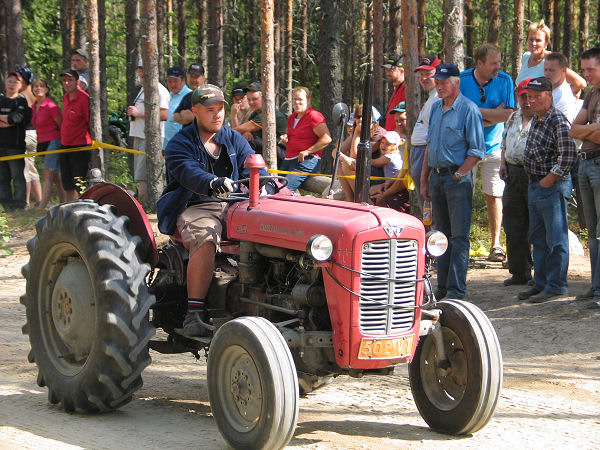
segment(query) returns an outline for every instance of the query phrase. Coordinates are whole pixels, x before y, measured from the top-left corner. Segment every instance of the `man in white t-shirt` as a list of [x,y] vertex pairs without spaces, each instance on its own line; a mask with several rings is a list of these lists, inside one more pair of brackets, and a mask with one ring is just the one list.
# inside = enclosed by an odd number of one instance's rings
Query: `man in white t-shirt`
[[572,125],[577,113],[577,100],[572,91],[571,87],[566,80],[566,73],[568,66],[568,59],[561,53],[554,52],[547,55],[544,64],[544,77],[548,79],[552,84],[553,89],[552,93],[553,97],[553,103],[554,107],[563,113]]
[[439,98],[436,91],[433,76],[435,73],[435,67],[440,64],[440,60],[434,55],[425,55],[421,60],[418,67],[414,71],[419,73],[419,81],[423,89],[427,92],[429,96],[422,108],[420,112],[412,132],[411,138],[410,159],[410,174],[414,181],[418,196],[419,204],[422,209],[423,203],[423,198],[420,192],[420,180],[421,172],[426,145],[426,139],[429,122],[429,118],[432,106]]
[[[129,135],[134,138],[134,149],[140,151],[145,152],[146,147],[145,130],[145,119],[144,88],[142,87],[135,99],[134,105],[128,106],[127,113],[130,119],[130,130]],[[136,155],[134,157],[134,179],[138,185],[138,199],[142,204],[148,201],[147,189],[146,155]],[[164,128],[164,122],[168,119],[170,95],[168,90],[162,84],[158,83],[159,95],[160,121],[161,143],[165,135]],[[143,62],[139,59],[137,73],[141,82],[143,78]]]

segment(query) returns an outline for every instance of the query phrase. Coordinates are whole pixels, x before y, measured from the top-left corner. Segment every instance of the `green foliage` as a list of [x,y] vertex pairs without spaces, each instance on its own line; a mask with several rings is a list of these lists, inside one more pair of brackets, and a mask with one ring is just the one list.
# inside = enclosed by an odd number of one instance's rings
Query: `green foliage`
[[6,244],[10,239],[10,234],[8,225],[7,216],[3,206],[0,204],[0,257],[8,256],[13,253],[10,249],[6,248]]

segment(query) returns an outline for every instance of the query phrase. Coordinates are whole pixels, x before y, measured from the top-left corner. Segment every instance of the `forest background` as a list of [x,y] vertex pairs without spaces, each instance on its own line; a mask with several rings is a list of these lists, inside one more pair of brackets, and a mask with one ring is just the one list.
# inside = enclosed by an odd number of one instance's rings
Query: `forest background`
[[[474,67],[473,55],[475,48],[486,41],[496,43],[502,50],[502,69],[514,78],[519,71],[528,24],[543,19],[553,32],[549,49],[564,53],[578,72],[580,52],[600,42],[599,3],[588,0],[371,0],[34,0],[0,0],[0,86],[4,86],[3,77],[17,66],[26,65],[50,83],[55,101],[62,104],[61,71],[69,66],[70,51],[86,47],[90,53],[91,81],[92,137],[108,142],[108,112],[122,112],[134,99],[140,87],[135,73],[138,60],[143,54],[150,67],[149,88],[155,78],[165,84],[166,68],[176,64],[186,69],[190,63],[201,62],[207,70],[207,81],[223,87],[227,95],[233,86],[262,80],[265,99],[265,133],[272,133],[264,145],[274,144],[274,118],[270,121],[271,111],[278,107],[286,114],[290,112],[291,88],[300,85],[307,86],[313,94],[313,106],[325,114],[335,139],[338,132],[331,124],[331,107],[340,100],[351,106],[362,101],[362,84],[365,74],[372,72],[374,79],[374,104],[384,113],[391,90],[381,66],[386,55],[404,54],[408,116],[410,130],[425,98],[412,69],[424,54],[433,53],[463,68]],[[160,143],[158,135],[148,151],[150,161],[155,154],[156,167],[160,166]],[[159,176],[150,197],[156,199],[162,190],[162,181]],[[330,152],[324,152],[322,171],[331,170]],[[125,176],[122,163],[109,180]],[[106,174],[113,164],[101,162]],[[273,159],[266,156],[267,162],[273,168]],[[146,98],[152,93],[146,87]]]

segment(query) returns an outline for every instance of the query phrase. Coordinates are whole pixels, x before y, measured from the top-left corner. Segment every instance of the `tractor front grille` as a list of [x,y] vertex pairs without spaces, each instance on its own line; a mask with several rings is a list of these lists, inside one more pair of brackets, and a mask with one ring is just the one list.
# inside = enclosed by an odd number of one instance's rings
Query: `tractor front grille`
[[[361,259],[360,316],[360,326],[362,333],[367,334],[381,335],[397,333],[410,329],[414,321],[414,309],[416,293],[416,287],[418,244],[416,240],[391,239],[387,240],[365,242],[362,247]],[[378,278],[370,278],[369,275]]]

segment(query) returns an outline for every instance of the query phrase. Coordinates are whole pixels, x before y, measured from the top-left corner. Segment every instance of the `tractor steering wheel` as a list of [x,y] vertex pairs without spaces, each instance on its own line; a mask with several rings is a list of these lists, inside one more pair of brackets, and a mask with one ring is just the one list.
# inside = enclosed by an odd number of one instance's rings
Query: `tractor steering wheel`
[[[286,177],[278,176],[272,176],[260,176],[259,178],[260,182],[259,187],[262,188],[268,181],[273,180],[277,180],[283,184],[280,188],[284,187],[288,185],[289,181]],[[249,192],[244,193],[240,192],[232,192],[227,196],[222,198],[223,200],[228,201],[237,201],[244,200],[249,198]],[[233,182],[234,185],[238,185],[250,182],[250,178],[244,178]]]

